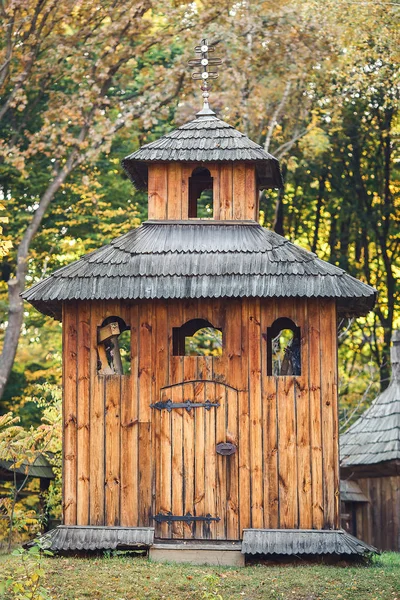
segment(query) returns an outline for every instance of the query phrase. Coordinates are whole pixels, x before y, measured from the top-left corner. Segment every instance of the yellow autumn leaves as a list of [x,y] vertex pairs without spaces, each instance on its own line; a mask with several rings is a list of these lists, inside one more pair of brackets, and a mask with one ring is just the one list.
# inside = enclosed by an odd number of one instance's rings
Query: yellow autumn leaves
[[8,221],[8,217],[1,215],[1,212],[5,210],[5,209],[4,205],[0,203],[0,257],[5,256],[9,251],[12,245],[11,241],[7,241],[2,239],[3,229],[1,223],[7,223]]

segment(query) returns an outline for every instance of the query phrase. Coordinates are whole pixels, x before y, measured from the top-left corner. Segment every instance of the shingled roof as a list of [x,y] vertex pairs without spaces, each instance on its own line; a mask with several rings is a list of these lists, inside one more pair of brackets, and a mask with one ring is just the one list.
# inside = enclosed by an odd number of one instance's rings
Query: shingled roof
[[340,268],[318,259],[316,255],[293,244],[283,237],[252,222],[191,220],[187,221],[149,221],[112,242],[108,245],[55,272],[48,278],[37,283],[24,293],[23,297],[43,313],[60,318],[62,301],[75,300],[149,299],[247,297],[304,297],[337,298],[339,313],[359,315],[367,313],[374,305],[376,290],[350,276]]
[[393,334],[393,345],[391,349],[392,367],[392,377],[391,382],[387,389],[375,399],[371,405],[364,413],[340,438],[341,467],[348,467],[362,465],[369,465],[391,461],[400,461],[400,329]]
[[55,477],[51,464],[47,458],[43,454],[37,455],[32,463],[27,459],[18,464],[18,466],[14,467],[13,462],[6,460],[0,460],[0,470],[3,469],[12,473],[16,472],[17,473],[24,476],[28,475],[35,478],[54,479]]
[[148,178],[148,170],[147,163],[176,161],[183,162],[197,162],[250,161],[255,164],[258,177],[258,184],[260,189],[271,188],[279,188],[283,186],[278,160],[268,153],[259,145],[227,123],[219,119],[213,114],[200,115],[194,120],[184,125],[155,141],[145,145],[135,152],[125,158],[122,162],[123,167],[131,180],[138,189],[147,190]]

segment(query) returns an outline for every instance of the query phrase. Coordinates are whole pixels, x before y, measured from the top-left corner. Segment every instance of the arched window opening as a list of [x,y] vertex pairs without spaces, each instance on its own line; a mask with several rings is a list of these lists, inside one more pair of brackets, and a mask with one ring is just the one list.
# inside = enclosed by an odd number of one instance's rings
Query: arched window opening
[[203,319],[193,319],[178,328],[173,328],[173,355],[178,356],[222,356],[222,330],[214,327],[211,323]]
[[213,178],[212,178],[209,170],[203,167],[199,167],[193,170],[192,175],[189,179],[189,218],[213,218]]
[[98,357],[98,374],[109,375],[117,374],[121,375],[130,373],[131,355],[131,342],[130,329],[120,317],[112,316],[105,319],[102,324],[98,329],[98,343],[97,347]]
[[285,318],[278,318],[267,331],[267,374],[275,376],[297,376],[301,375],[301,359],[300,336],[300,328],[295,325],[292,320]]

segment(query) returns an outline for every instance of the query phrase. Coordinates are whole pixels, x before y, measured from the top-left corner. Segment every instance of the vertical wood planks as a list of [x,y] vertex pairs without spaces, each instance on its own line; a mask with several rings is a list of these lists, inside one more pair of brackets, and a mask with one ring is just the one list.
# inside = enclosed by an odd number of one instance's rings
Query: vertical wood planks
[[[210,300],[196,301],[142,302],[132,306],[116,303],[67,304],[64,309],[64,443],[65,465],[64,510],[67,524],[151,526],[155,511],[218,516],[222,519],[209,525],[176,523],[157,526],[157,535],[189,538],[206,536],[221,539],[238,539],[243,528],[301,527],[306,528],[336,527],[338,518],[337,409],[335,302],[315,300],[306,301],[243,299]],[[276,318],[282,316],[292,318],[302,330],[302,374],[296,377],[267,377],[267,344],[263,336]],[[131,328],[131,376],[99,376],[97,372],[97,329],[109,315],[120,315]],[[204,318],[223,330],[223,354],[221,358],[172,356],[172,329],[193,318]],[[219,409],[174,409],[171,413],[150,408],[150,404],[173,398],[175,402],[189,399],[199,402],[215,398],[221,403]],[[238,453],[228,457],[216,455],[216,443],[228,440],[238,446]],[[380,497],[385,503],[388,516],[392,493],[389,487],[381,486]]]
[[249,218],[247,214],[246,187],[246,168],[245,163],[237,163],[233,169],[233,219],[240,220],[244,219]]
[[90,330],[91,334],[91,345],[94,350],[91,354],[90,359],[91,392],[90,401],[90,477],[90,525],[104,525],[104,485],[105,481],[104,462],[105,445],[104,426],[105,394],[105,378],[97,375],[97,329],[101,324],[104,318],[103,302],[96,302],[91,304]]
[[332,319],[335,319],[334,301],[324,300],[320,299],[320,326],[322,335],[320,339],[321,357],[321,401],[323,453],[323,474],[324,496],[324,528],[335,528],[335,505],[336,501],[335,494],[337,490],[336,478],[337,468],[335,464],[334,441],[335,437],[334,426],[334,406],[337,400],[335,395],[336,373],[336,334],[334,339],[332,339]]
[[[153,302],[153,327],[152,331],[153,343],[153,354],[155,358],[155,364],[154,373],[152,378],[153,388],[152,398],[154,403],[161,400],[160,389],[164,388],[168,383],[169,354],[168,349],[168,311],[166,303],[165,302]],[[161,498],[162,490],[162,465],[159,463],[161,454],[164,450],[164,443],[167,444],[166,453],[170,452],[170,442],[169,435],[165,435],[161,426],[162,418],[160,412],[153,409],[151,413],[152,428],[153,480],[152,484],[154,499],[154,503],[153,514],[157,514],[157,508],[163,505]]]
[[106,391],[105,400],[105,524],[108,526],[116,526],[120,524],[120,436],[121,432],[120,427],[120,418],[121,376],[112,376],[105,376],[105,387]]
[[278,472],[278,431],[277,408],[277,383],[275,377],[267,376],[267,330],[272,324],[276,317],[276,301],[272,299],[261,301],[261,331],[262,335],[261,350],[262,396],[263,412],[263,432],[264,446],[263,450],[264,472],[264,527],[273,529],[278,528],[279,520],[279,495]]
[[340,528],[340,486],[339,457],[339,426],[338,403],[338,366],[337,362],[338,352],[337,323],[336,305],[335,301],[331,301],[330,320],[330,335],[332,347],[332,392],[333,432],[333,453],[334,475],[334,528]]
[[[211,514],[212,518],[216,516],[217,502],[216,494],[217,478],[217,457],[215,449],[216,429],[216,409],[212,408],[205,412],[204,421],[205,419],[205,507],[204,505],[205,514]],[[203,535],[207,538],[216,539],[217,530],[215,520],[208,525],[204,524]],[[207,382],[204,387],[205,391],[205,399],[211,398],[215,398],[215,383]]]
[[[239,525],[239,459],[238,452],[227,457],[226,466],[226,488],[227,492],[226,513],[226,535],[228,540],[236,540],[240,538]],[[237,447],[239,442],[238,419],[238,392],[231,387],[226,388],[227,420],[227,426],[226,441],[232,443]]]
[[251,485],[251,505],[252,527],[257,528],[262,528],[264,523],[263,470],[263,442],[261,382],[261,324],[260,303],[260,299],[252,299],[249,303],[249,360],[248,365],[249,383],[248,387],[250,399],[250,446],[251,450],[250,461]]
[[80,302],[78,306],[78,335],[77,340],[78,348],[77,352],[78,360],[77,405],[77,525],[89,525],[89,497],[90,453],[90,422],[89,409],[90,387],[90,304],[87,302]]
[[167,186],[168,180],[168,166],[165,164],[152,164],[148,166],[148,218],[151,219],[163,220],[167,218],[167,208],[168,190]]
[[278,420],[278,424],[279,434],[278,441],[279,485],[279,526],[282,528],[298,528],[297,473],[296,448],[296,429],[294,399],[294,390],[295,378],[290,376],[286,376],[277,378]]
[[[249,396],[246,384],[246,388],[239,391],[239,510],[240,530],[241,538],[243,529],[251,527],[250,466],[251,457],[250,436],[250,423]],[[248,299],[243,299],[241,307],[241,327],[242,345],[241,349],[243,360],[248,360],[249,338],[249,312]],[[244,371],[246,375],[246,367]]]
[[78,313],[77,302],[64,304],[63,309],[63,346],[64,358],[63,381],[63,424],[64,428],[63,451],[64,460],[63,465],[64,494],[63,505],[64,525],[75,525],[77,517],[77,355]]
[[231,220],[233,217],[233,169],[231,163],[224,163],[220,165],[220,220]]
[[[162,409],[155,417],[155,427],[159,422],[160,438],[160,452],[159,461],[154,464],[159,467],[160,477],[160,490],[156,494],[156,499],[161,503],[157,506],[157,510],[159,506],[161,514],[165,514],[172,511],[172,450],[171,427],[171,414]],[[156,530],[158,536],[166,538],[171,536],[171,528],[169,524],[165,522],[160,525],[156,525]],[[169,400],[168,395],[166,390],[162,390],[160,398],[162,402]]]
[[[278,429],[279,496],[279,513],[280,519],[279,526],[283,528],[298,528],[297,470],[296,439],[295,376],[281,376],[276,378],[277,383]],[[291,299],[279,300],[279,316],[286,316],[294,320],[294,304]]]
[[308,529],[312,528],[312,504],[311,481],[311,461],[310,438],[310,415],[309,392],[309,371],[308,366],[309,344],[307,313],[307,304],[304,299],[296,305],[296,324],[300,329],[301,375],[295,378],[296,421],[297,425],[296,430],[297,439],[296,443],[297,449],[297,471],[298,479],[297,484],[299,513],[298,526],[303,529]]
[[259,202],[258,198],[259,192],[257,187],[255,166],[247,163],[245,163],[245,196],[243,199],[246,209],[246,219],[253,219],[258,222],[259,212]]
[[[195,446],[194,467],[194,514],[199,516],[206,514],[205,509],[205,410],[200,410],[195,412],[194,419],[194,442]],[[200,403],[205,402],[205,384],[197,381],[194,385],[194,401]],[[204,537],[203,526],[200,522],[195,524],[195,536],[198,538]]]
[[216,163],[207,166],[213,179],[213,219],[218,220],[220,219],[221,210],[220,189],[220,166]]
[[152,302],[147,302],[139,305],[139,343],[138,376],[139,420],[139,437],[138,441],[139,451],[139,524],[144,526],[148,525],[152,510],[152,465],[151,442],[151,425],[152,381],[153,368],[152,361]]
[[[230,163],[221,164],[215,163],[207,163],[202,165],[209,170],[213,181],[213,220],[258,220],[258,193],[255,168],[254,164],[242,163],[238,162],[234,164]],[[148,218],[158,220],[188,219],[189,179],[193,171],[200,164],[194,163],[172,163],[167,164],[157,163],[148,165]]]
[[192,164],[182,164],[181,173],[181,218],[185,220],[189,218],[189,179],[191,176],[193,169]]
[[[193,514],[195,495],[195,431],[194,427],[196,410],[187,411],[183,409],[183,497],[183,515],[189,512]],[[188,399],[194,401],[195,392],[193,383],[184,384],[184,388],[183,400]],[[194,524],[183,523],[183,538],[194,538]]]
[[[321,418],[321,348],[320,341],[321,337],[319,303],[318,299],[308,300],[309,346],[308,366],[309,370],[310,420],[311,465],[312,493],[312,524],[314,529],[322,529],[324,521],[323,469],[322,427]],[[302,363],[305,364],[304,358]]]
[[[219,522],[215,523],[216,539],[226,539],[226,515],[227,493],[226,477],[227,465],[227,457],[216,453],[216,445],[226,441],[226,418],[227,414],[226,399],[226,390],[225,385],[215,384],[215,394],[214,401],[220,404],[219,408],[211,409],[215,414],[215,425],[214,448],[210,448],[216,458],[216,492],[215,497],[216,503],[214,515],[220,518]],[[209,460],[208,455],[205,460]]]
[[138,375],[138,305],[127,306],[128,315],[125,322],[129,323],[131,332],[131,375],[123,378],[121,384],[121,517],[121,526],[136,526],[138,522],[138,391],[137,387]]
[[[182,165],[178,163],[170,163],[167,165],[168,171],[168,182],[167,187],[168,191],[167,212],[167,219],[178,220],[182,219]],[[183,216],[186,220],[187,215]]]
[[[172,511],[173,515],[183,515],[183,456],[182,452],[183,444],[183,411],[186,410],[181,408],[171,410],[172,429],[171,433],[172,441]],[[181,403],[183,400],[183,386],[175,386],[170,389],[172,393],[171,399],[173,403]],[[183,525],[182,521],[177,521],[172,523],[172,537],[181,539],[183,536]]]

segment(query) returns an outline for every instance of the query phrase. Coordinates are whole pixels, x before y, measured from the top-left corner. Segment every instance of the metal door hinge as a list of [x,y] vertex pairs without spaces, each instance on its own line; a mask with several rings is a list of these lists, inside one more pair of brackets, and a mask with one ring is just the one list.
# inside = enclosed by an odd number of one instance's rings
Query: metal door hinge
[[166,401],[161,401],[150,405],[150,407],[159,410],[166,410],[170,412],[174,409],[184,408],[188,413],[194,408],[206,408],[204,409],[209,410],[213,407],[217,408],[221,405],[217,402],[212,402],[208,400],[206,402],[200,403],[193,402],[190,400],[174,403],[170,399]]
[[182,521],[187,523],[198,522],[205,522],[209,524],[213,521],[218,522],[220,521],[220,517],[213,517],[209,514],[202,516],[194,516],[189,513],[185,515],[174,515],[170,512],[164,514],[159,513],[151,518],[159,523],[166,523],[170,524],[173,522]]

